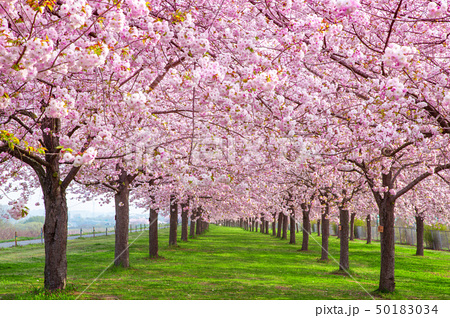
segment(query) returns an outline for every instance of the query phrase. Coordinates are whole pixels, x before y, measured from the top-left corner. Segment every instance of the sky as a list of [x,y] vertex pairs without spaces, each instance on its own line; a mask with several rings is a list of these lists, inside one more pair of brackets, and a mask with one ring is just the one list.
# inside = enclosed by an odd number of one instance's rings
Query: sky
[[[72,210],[74,214],[79,214],[83,217],[92,217],[100,215],[115,215],[114,199],[110,204],[105,204],[101,205],[98,199],[96,199],[89,201],[83,202],[77,199],[71,198],[74,196],[69,193],[67,195],[67,202],[69,214]],[[44,207],[41,190],[37,189],[34,195],[30,197],[30,198],[26,205],[30,210],[29,216],[44,215]],[[14,193],[9,193],[7,198],[4,193],[0,193],[0,205],[7,205],[12,200],[20,198],[20,192],[12,192]],[[148,215],[148,211],[144,209],[136,209],[131,203],[130,208],[130,214],[140,214],[144,217]]]

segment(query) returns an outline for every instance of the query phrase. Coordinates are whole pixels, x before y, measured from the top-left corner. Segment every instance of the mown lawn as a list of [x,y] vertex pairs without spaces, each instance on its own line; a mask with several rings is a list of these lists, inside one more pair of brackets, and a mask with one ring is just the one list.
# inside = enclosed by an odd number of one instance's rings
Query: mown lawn
[[[90,238],[84,238],[68,242],[68,291],[54,295],[49,295],[43,291],[44,250],[42,245],[27,246],[0,250],[0,299],[74,299],[79,296],[83,299],[372,299],[365,289],[375,298],[402,299],[450,299],[450,252],[426,251],[426,257],[414,257],[414,247],[396,246],[396,293],[383,295],[374,292],[378,286],[380,254],[378,242],[368,245],[361,241],[350,242],[350,259],[353,278],[336,274],[338,266],[335,262],[323,263],[317,261],[320,256],[320,246],[311,239],[309,252],[299,252],[300,245],[291,245],[272,236],[245,231],[239,228],[227,228],[210,225],[210,231],[186,243],[181,241],[176,248],[168,248],[168,229],[160,230],[160,259],[148,259],[148,232],[130,233],[130,242],[136,239],[130,250],[131,269],[109,267],[97,280],[93,282],[114,260],[114,236]],[[338,238],[330,237],[330,252],[338,261],[339,257]],[[297,234],[297,241],[301,243],[301,234]],[[315,233],[312,238],[319,239]]]

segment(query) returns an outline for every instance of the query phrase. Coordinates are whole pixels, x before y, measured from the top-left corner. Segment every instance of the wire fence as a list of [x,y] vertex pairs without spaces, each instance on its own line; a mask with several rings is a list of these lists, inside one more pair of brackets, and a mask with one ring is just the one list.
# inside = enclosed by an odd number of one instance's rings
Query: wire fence
[[[438,230],[424,229],[424,243],[426,248],[436,250],[450,250],[450,231],[442,231]],[[402,244],[414,246],[417,245],[417,237],[415,228],[396,227],[394,228],[395,238],[395,242],[398,244]],[[362,239],[367,239],[367,228],[363,226],[355,226],[355,238]],[[376,227],[372,227],[372,239],[378,241],[380,240],[380,233],[378,232]]]
[[[424,243],[426,248],[436,250],[446,250],[450,251],[450,231],[445,231],[425,229],[424,232]],[[399,227],[394,227],[395,239],[396,244],[402,244],[414,246],[417,245],[417,237],[415,228]],[[367,239],[367,227],[363,226],[355,226],[354,235],[356,239]],[[371,231],[372,241],[380,241],[380,234],[376,226],[372,226]],[[333,224],[330,224],[330,236],[337,236],[337,225]],[[313,232],[317,232],[317,224],[313,224],[312,229]]]
[[[115,234],[115,226],[113,227],[94,227],[74,228],[68,229],[68,238],[69,240],[78,238],[87,237],[105,236]],[[17,231],[12,233],[11,237],[9,239],[0,241],[0,248],[33,244],[44,244],[44,235],[43,228],[41,228],[39,236],[22,237],[18,236]],[[148,224],[135,224],[129,226],[129,232],[136,232],[148,230],[149,226]],[[169,225],[165,223],[158,223],[158,229],[163,229],[169,227]]]
[[[68,235],[71,236],[75,236],[77,235],[81,236],[91,234],[93,235],[98,234],[104,234],[108,235],[110,233],[115,232],[115,226],[107,227],[103,227],[99,226],[101,227],[85,227],[69,228],[68,231]],[[142,231],[148,229],[149,225],[147,224],[135,224],[129,226],[129,232],[136,231]],[[158,228],[162,228],[166,224],[158,224]]]

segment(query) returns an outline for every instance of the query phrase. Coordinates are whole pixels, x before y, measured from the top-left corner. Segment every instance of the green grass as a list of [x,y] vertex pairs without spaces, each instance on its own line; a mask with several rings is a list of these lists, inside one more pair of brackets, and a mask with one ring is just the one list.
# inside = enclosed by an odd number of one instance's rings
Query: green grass
[[[320,247],[311,239],[309,252],[299,252],[300,245],[291,245],[287,242],[261,233],[247,232],[239,228],[227,228],[210,225],[210,232],[186,242],[179,242],[179,247],[168,248],[168,229],[160,230],[160,259],[148,259],[148,232],[130,233],[130,242],[139,237],[129,250],[131,267],[127,269],[111,267],[81,295],[81,299],[370,299],[364,288],[376,298],[399,299],[450,299],[450,253],[439,251],[425,251],[426,257],[414,257],[415,247],[396,246],[396,293],[379,295],[374,292],[378,286],[380,254],[378,242],[368,245],[361,241],[350,242],[350,257],[351,273],[359,284],[349,277],[338,272],[338,265],[333,262],[318,262]],[[56,294],[50,294],[43,290],[44,252],[42,246],[29,246],[0,250],[0,299],[74,299],[112,262],[114,255],[114,236],[79,239],[68,242],[68,291]],[[330,253],[339,260],[338,239],[330,237]],[[297,235],[297,241],[301,243],[301,235]]]

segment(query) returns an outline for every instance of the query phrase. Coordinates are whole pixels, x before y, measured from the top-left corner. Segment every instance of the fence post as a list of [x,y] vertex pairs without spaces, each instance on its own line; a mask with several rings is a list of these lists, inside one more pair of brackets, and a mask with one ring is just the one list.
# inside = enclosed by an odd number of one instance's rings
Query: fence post
[[105,233],[106,237],[108,235],[107,228],[108,227],[105,228],[106,234]]
[[41,244],[43,244],[43,228],[41,228]]
[[445,234],[447,242],[447,248],[450,252],[450,248],[449,239],[447,235],[448,233],[446,230]]
[[15,231],[15,245],[17,248],[17,231]]

